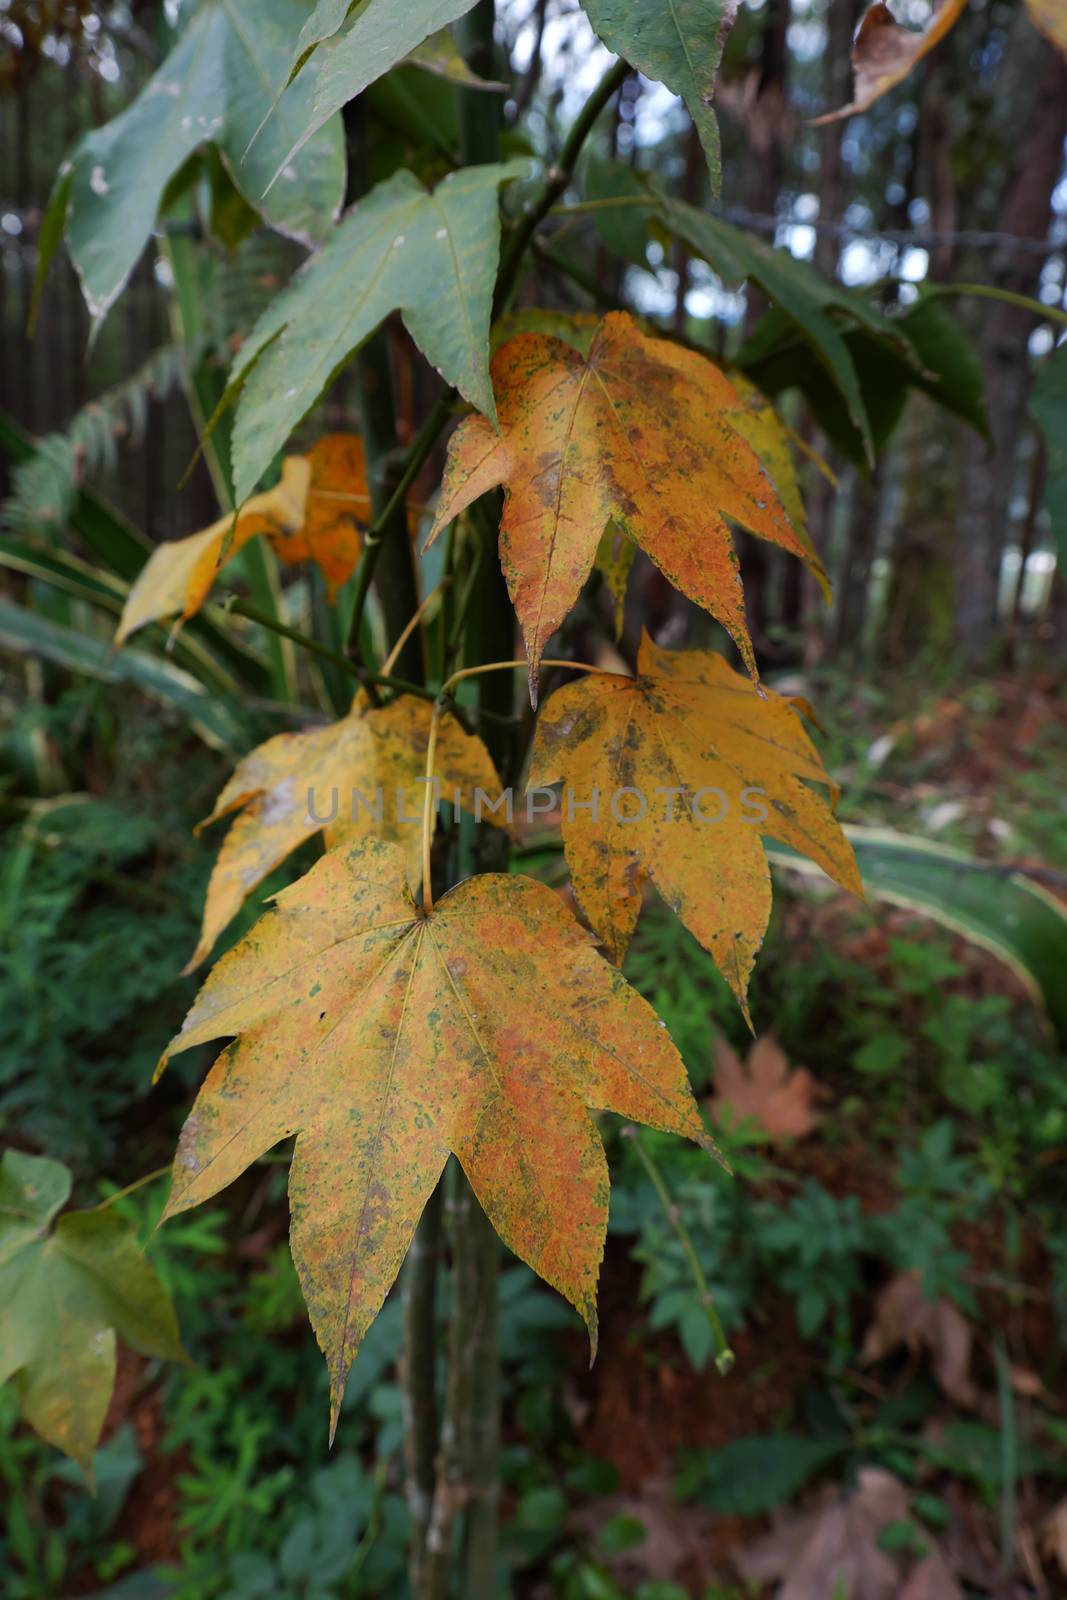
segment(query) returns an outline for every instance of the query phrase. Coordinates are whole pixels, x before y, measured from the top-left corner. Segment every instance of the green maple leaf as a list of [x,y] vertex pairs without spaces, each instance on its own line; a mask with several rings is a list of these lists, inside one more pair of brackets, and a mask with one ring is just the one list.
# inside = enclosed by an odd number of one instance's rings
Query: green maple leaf
[[117,1337],[140,1354],[185,1359],[173,1310],[160,1282],[141,1251],[131,1223],[107,1209],[57,1214],[69,1197],[71,1184],[68,1168],[49,1159],[8,1150],[0,1163],[0,1383],[14,1379],[23,1417],[41,1437],[75,1459],[89,1473],[114,1385]]
[[272,114],[273,96],[288,67],[293,41],[307,12],[300,0],[203,0],[164,62],[134,101],[114,119],[82,137],[61,170],[42,230],[38,287],[64,231],[92,318],[101,320],[122,289],[151,234],[165,188],[195,150],[213,143],[241,195],[273,228],[310,246],[323,239],[343,203],[345,172],[343,136],[339,120],[321,128],[297,159],[286,156],[303,131],[315,92],[314,66]]
[[348,213],[324,246],[268,308],[239,353],[231,373],[228,394],[241,390],[233,447],[236,498],[243,502],[273,457],[337,371],[389,313],[399,310],[413,339],[442,376],[478,409],[496,420],[488,368],[491,307],[499,254],[498,188],[527,170],[527,161],[518,160],[463,169],[449,176],[431,194],[405,169],[378,185]]

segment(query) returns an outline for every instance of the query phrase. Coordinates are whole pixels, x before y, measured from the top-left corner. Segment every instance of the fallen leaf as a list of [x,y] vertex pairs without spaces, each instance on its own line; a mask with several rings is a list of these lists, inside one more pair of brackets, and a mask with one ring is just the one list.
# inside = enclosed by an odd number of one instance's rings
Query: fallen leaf
[[55,1218],[70,1196],[70,1173],[60,1162],[8,1150],[0,1162],[0,1385],[13,1378],[21,1414],[41,1437],[69,1455],[89,1473],[114,1385],[116,1366],[116,1337],[141,1354],[184,1360],[172,1307],[154,1272],[142,1254],[132,1224],[109,1209],[70,1212]]
[[950,1301],[943,1297],[931,1301],[924,1296],[919,1275],[909,1272],[896,1275],[879,1294],[861,1351],[861,1361],[866,1365],[881,1360],[902,1344],[913,1353],[925,1348],[932,1357],[934,1376],[945,1394],[959,1405],[969,1408],[975,1406],[977,1394],[969,1373],[974,1333],[970,1324]]
[[332,1435],[350,1363],[398,1270],[420,1214],[453,1151],[503,1242],[577,1307],[596,1342],[596,1284],[606,1231],[609,1185],[602,1142],[589,1110],[601,1107],[709,1145],[680,1057],[654,1011],[601,956],[551,888],[519,875],[479,874],[448,891],[427,915],[417,907],[404,880],[402,850],[376,841],[329,851],[214,968],[167,1055],[214,1038],[237,1036],[212,1067],[183,1131],[175,1158],[167,1217],[210,1199],[280,1140],[297,1135],[290,1175],[292,1251],[312,1323],[330,1371]]
[[870,1467],[859,1470],[855,1492],[835,1499],[815,1512],[784,1519],[780,1526],[734,1557],[735,1563],[744,1578],[759,1585],[783,1578],[774,1600],[897,1600],[901,1579],[896,1563],[878,1547],[878,1537],[887,1525],[906,1519],[909,1499],[902,1483],[884,1470]]
[[[421,875],[421,829],[427,749],[432,718],[432,705],[416,696],[401,695],[384,706],[372,709],[361,691],[347,716],[324,728],[274,736],[242,759],[197,832],[235,811],[239,812],[223,843],[207,889],[201,935],[185,972],[200,964],[250,893],[304,841],[325,830],[327,845],[376,837],[403,844],[409,880],[417,884]],[[434,770],[444,799],[474,812],[479,789],[495,805],[501,785],[482,741],[467,732],[447,710],[439,719]],[[483,801],[482,816],[499,827],[508,825],[505,811],[494,812]]]
[[722,1035],[716,1038],[715,1093],[711,1103],[715,1120],[721,1123],[726,1108],[733,1126],[749,1118],[774,1140],[806,1137],[821,1120],[813,1105],[820,1091],[811,1073],[803,1067],[791,1069],[787,1058],[772,1034],[755,1040],[744,1064]]
[[896,1600],[964,1600],[963,1591],[939,1552],[934,1551],[921,1561],[909,1577]]
[[1067,1578],[1067,1497],[1059,1502],[1043,1521],[1041,1531],[1041,1548],[1043,1553],[1056,1562],[1062,1575]]
[[[761,691],[713,652],[660,650],[646,635],[641,642],[635,678],[588,675],[553,693],[539,718],[531,759],[530,784],[546,785],[562,779],[567,787],[561,822],[567,862],[582,909],[613,960],[622,960],[635,927],[647,878],[713,956],[743,1008],[749,976],[769,919],[772,886],[761,835],[765,833],[810,856],[844,887],[863,894],[851,849],[828,804],[808,783],[832,785],[791,701]],[[597,815],[587,808],[597,794]]]
[[731,415],[744,408],[736,389],[712,361],[666,339],[646,337],[625,313],[610,313],[596,326],[584,353],[572,343],[541,334],[521,333],[498,348],[491,365],[501,431],[480,415],[464,419],[450,441],[440,501],[429,541],[479,496],[503,483],[506,495],[500,531],[501,562],[524,635],[530,666],[531,695],[535,700],[539,665],[546,642],[572,608],[592,568],[605,529],[611,521],[645,551],[675,586],[714,615],[732,635],[750,672],[756,672],[729,519],[819,567],[796,533],[756,453],[734,425]]
[[851,58],[854,75],[854,98],[848,105],[813,120],[813,125],[822,125],[865,111],[879,98],[902,81],[919,61],[940,42],[952,28],[966,6],[967,0],[933,0],[930,19],[921,31],[903,27],[883,0],[875,0],[862,17],[851,47]]

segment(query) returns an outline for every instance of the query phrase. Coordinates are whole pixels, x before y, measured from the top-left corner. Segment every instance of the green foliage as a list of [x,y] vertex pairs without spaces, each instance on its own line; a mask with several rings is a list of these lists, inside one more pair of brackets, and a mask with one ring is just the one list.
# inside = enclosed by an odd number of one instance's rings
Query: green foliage
[[401,309],[407,329],[434,366],[478,408],[496,417],[488,369],[489,324],[499,247],[498,189],[525,169],[525,162],[481,166],[448,176],[431,194],[409,173],[402,170],[374,189],[331,235],[325,247],[270,306],[241,350],[230,375],[229,393],[242,392],[234,429],[234,486],[238,503],[248,496],[275,454],[342,365],[392,310]]
[[8,1150],[0,1164],[0,1385],[13,1379],[23,1416],[41,1436],[64,1451],[89,1472],[114,1384],[117,1337],[139,1353],[179,1359],[183,1356],[172,1308],[126,1219],[106,1210],[70,1211],[56,1217],[70,1195],[70,1173],[57,1162]]
[[731,8],[721,0],[710,6],[703,0],[674,0],[666,7],[657,0],[583,0],[583,7],[599,37],[609,49],[626,59],[646,77],[661,82],[682,98],[692,118],[707,159],[713,193],[718,193],[721,179],[721,153],[717,121],[711,103],[725,38],[732,20]]
[[[63,229],[93,318],[101,320],[122,289],[148,239],[168,185],[196,150],[211,143],[222,155],[245,202],[282,232],[308,243],[325,237],[343,199],[345,166],[340,122],[324,126],[299,157],[290,154],[301,133],[316,89],[317,69],[312,66],[282,106],[274,110],[272,92],[281,83],[305,8],[295,0],[202,0],[161,68],[137,98],[117,118],[81,138],[57,181],[46,222],[38,272],[39,283]],[[283,166],[289,169],[273,187],[267,187]]]

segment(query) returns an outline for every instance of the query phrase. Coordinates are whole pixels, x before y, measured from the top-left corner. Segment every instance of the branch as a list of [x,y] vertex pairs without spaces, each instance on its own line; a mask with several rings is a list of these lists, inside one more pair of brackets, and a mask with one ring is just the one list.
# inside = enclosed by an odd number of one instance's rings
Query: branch
[[570,129],[557,163],[549,169],[539,197],[525,212],[516,227],[502,261],[494,304],[494,313],[498,314],[507,307],[514,290],[523,257],[537,228],[572,180],[580,153],[599,116],[631,70],[628,63],[620,58],[607,72],[587,101]]

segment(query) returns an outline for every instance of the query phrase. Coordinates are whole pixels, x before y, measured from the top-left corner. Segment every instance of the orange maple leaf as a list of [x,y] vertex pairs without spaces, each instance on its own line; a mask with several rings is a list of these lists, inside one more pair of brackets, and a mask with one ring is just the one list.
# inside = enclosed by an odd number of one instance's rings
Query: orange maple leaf
[[579,903],[612,958],[621,962],[636,924],[647,878],[716,960],[747,1016],[746,986],[771,913],[771,881],[761,835],[775,837],[813,859],[842,886],[863,894],[850,845],[826,800],[808,784],[832,785],[793,701],[758,689],[715,652],[661,650],[645,635],[640,646],[636,677],[588,675],[554,692],[539,717],[530,767],[530,783],[544,786],[562,779],[569,789],[561,813],[566,858]]
[[821,572],[816,558],[798,537],[762,464],[729,415],[745,406],[725,374],[707,358],[668,340],[646,337],[628,314],[612,313],[602,319],[584,349],[539,332],[519,334],[498,348],[491,365],[501,431],[480,415],[465,419],[451,439],[440,501],[428,543],[474,499],[503,483],[506,498],[500,531],[501,562],[525,638],[534,701],[543,647],[573,606],[591,570],[609,521],[643,549],[678,589],[711,612],[729,630],[753,676],[756,670],[745,618],[740,576],[727,518],[788,550]]
[[237,1036],[212,1067],[181,1136],[165,1216],[207,1201],[280,1140],[297,1135],[290,1175],[292,1251],[312,1323],[330,1369],[332,1434],[350,1364],[398,1270],[420,1214],[453,1151],[503,1242],[573,1303],[596,1338],[595,1290],[607,1224],[609,1182],[603,1146],[590,1110],[603,1107],[710,1146],[677,1051],[652,1009],[603,958],[551,889],[521,875],[483,874],[464,881],[423,913],[405,884],[403,852],[378,841],[327,853],[213,969],[168,1054],[215,1038]]

